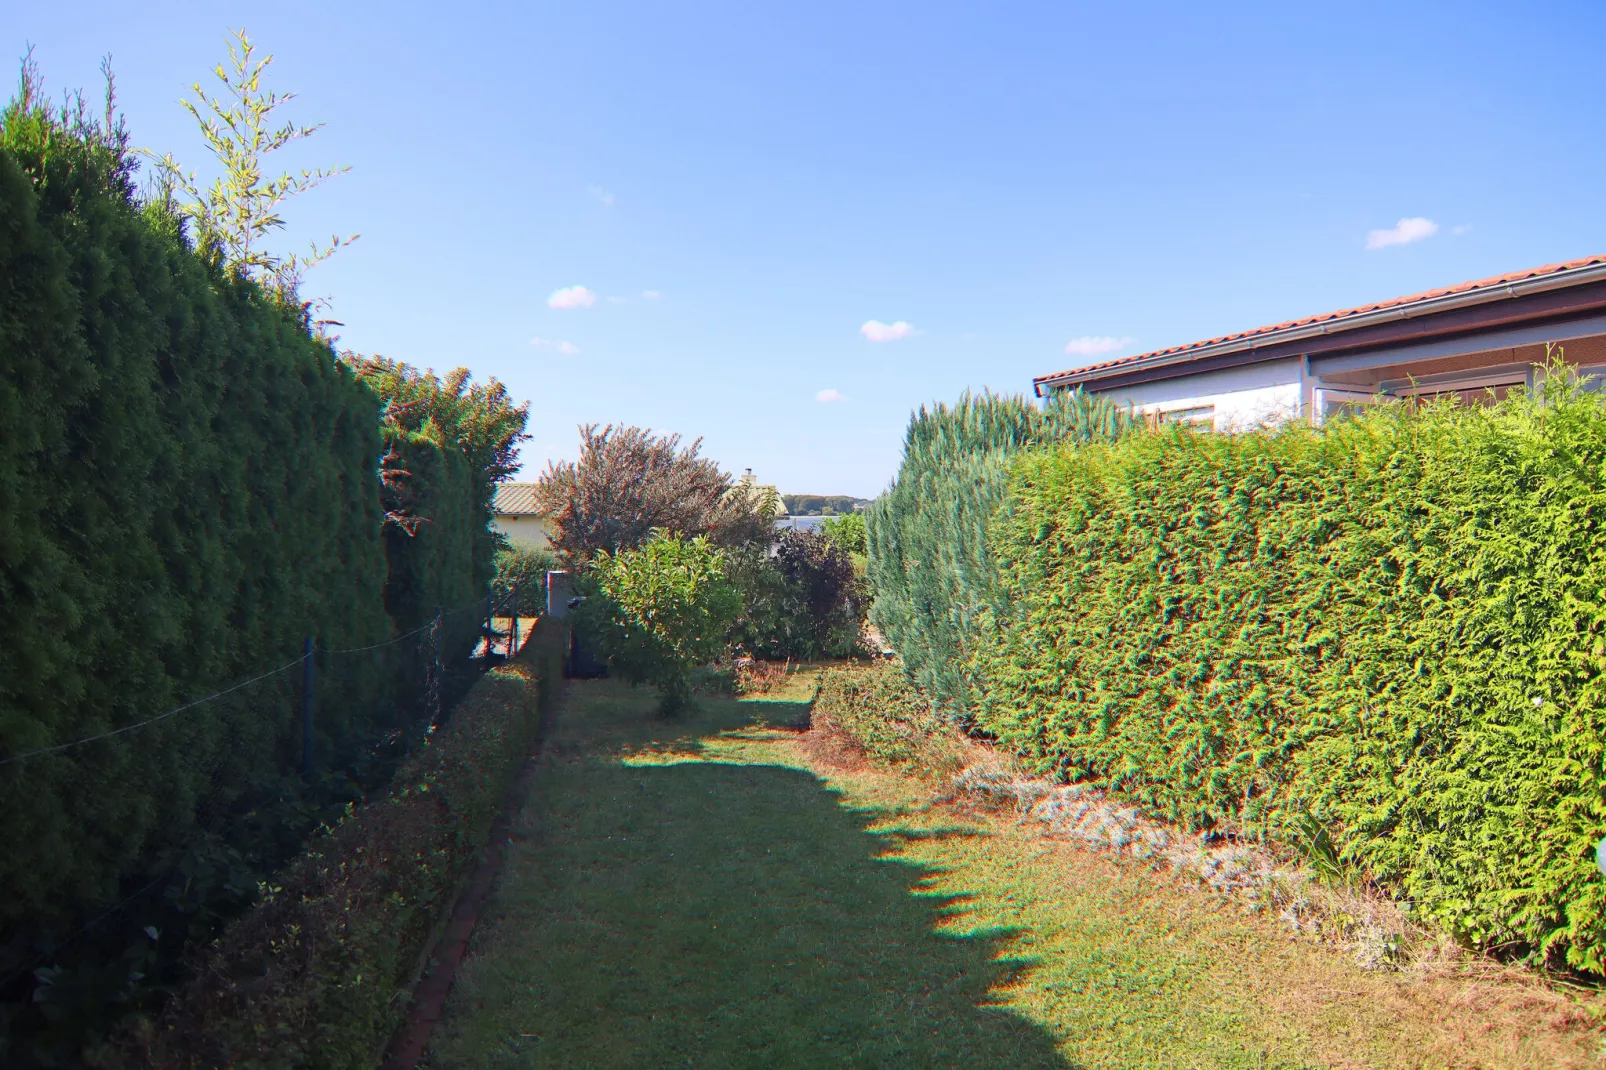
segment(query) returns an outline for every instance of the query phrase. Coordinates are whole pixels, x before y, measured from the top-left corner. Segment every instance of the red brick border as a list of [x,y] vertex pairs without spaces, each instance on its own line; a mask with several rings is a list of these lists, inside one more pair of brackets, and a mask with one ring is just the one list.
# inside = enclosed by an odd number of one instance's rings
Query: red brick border
[[562,699],[556,698],[544,708],[536,745],[504,801],[477,866],[455,904],[450,919],[430,955],[428,968],[413,992],[405,1020],[389,1044],[382,1070],[414,1070],[424,1055],[455,978],[456,970],[466,953],[468,946],[511,843],[510,834],[514,817],[525,796],[542,751],[550,709]]

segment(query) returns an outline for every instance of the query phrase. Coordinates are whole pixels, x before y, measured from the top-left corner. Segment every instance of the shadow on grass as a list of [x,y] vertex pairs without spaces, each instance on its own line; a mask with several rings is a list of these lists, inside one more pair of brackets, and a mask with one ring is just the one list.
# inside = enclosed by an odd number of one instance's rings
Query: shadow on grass
[[964,912],[962,897],[935,894],[925,868],[887,856],[895,846],[805,770],[720,757],[701,745],[712,733],[795,719],[797,703],[711,702],[682,722],[638,721],[650,700],[610,686],[574,694],[558,732],[570,757],[547,768],[523,815],[528,841],[497,898],[495,918],[462,977],[436,1044],[435,1066],[1068,1066],[1048,1032],[994,1002],[993,994],[1031,962],[1007,957],[1008,932],[939,932]]

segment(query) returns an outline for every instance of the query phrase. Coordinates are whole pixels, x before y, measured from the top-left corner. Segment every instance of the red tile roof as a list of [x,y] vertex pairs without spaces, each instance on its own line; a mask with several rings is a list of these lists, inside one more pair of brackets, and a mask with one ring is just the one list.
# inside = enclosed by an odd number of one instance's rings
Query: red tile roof
[[510,483],[497,484],[495,489],[493,503],[493,512],[498,515],[509,516],[543,516],[545,511],[538,504],[535,492],[538,484],[532,483]]
[[1221,344],[1242,341],[1291,329],[1338,322],[1369,313],[1485,289],[1495,289],[1515,283],[1588,267],[1606,264],[1606,255],[1597,255],[1468,282],[1328,313],[1261,327],[1251,330],[1078,367],[1034,378],[1034,385],[1070,375],[1083,376],[1089,373],[1127,366],[1155,358],[1180,354]]

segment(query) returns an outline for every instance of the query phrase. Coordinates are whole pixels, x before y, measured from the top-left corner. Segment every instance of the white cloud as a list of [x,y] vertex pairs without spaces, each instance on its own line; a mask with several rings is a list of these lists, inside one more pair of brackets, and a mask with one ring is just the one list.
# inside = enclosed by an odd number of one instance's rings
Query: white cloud
[[612,193],[597,185],[590,185],[588,189],[589,194],[605,206],[610,207],[614,204],[615,197]]
[[1428,238],[1438,232],[1439,224],[1422,217],[1401,218],[1393,228],[1368,231],[1366,246],[1367,250],[1375,250],[1391,246],[1408,244]]
[[872,342],[887,342],[905,338],[914,332],[910,324],[904,321],[898,321],[891,324],[886,324],[876,320],[871,320],[866,322],[861,326],[860,331],[866,339]]
[[1452,227],[1451,233],[1456,236],[1460,236],[1469,232],[1474,228],[1469,224],[1462,224]]
[[579,353],[580,349],[569,341],[558,339],[550,339],[537,337],[532,339],[531,345],[538,347],[550,347],[565,355],[574,355]]
[[648,300],[656,300],[661,298],[661,292],[654,290],[646,290],[642,292],[641,297]]
[[815,400],[822,403],[843,402],[849,400],[835,389],[825,389],[818,392],[815,396]]
[[1131,337],[1097,336],[1082,336],[1069,341],[1064,348],[1065,354],[1081,356],[1091,356],[1114,352],[1132,345],[1137,340]]
[[547,300],[548,307],[556,309],[566,309],[589,308],[597,302],[597,295],[582,285],[576,285],[555,290]]

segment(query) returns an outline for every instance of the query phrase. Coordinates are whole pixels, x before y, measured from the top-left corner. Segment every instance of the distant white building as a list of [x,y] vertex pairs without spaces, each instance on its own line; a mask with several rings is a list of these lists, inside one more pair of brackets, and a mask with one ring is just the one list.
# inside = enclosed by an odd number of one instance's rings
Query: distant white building
[[513,546],[544,550],[551,550],[550,536],[552,529],[549,519],[537,504],[535,492],[537,483],[504,483],[497,485],[493,500],[493,529],[505,535]]
[[1381,398],[1455,396],[1470,404],[1532,385],[1549,343],[1562,343],[1567,362],[1599,380],[1606,379],[1606,256],[1597,256],[1504,275],[1041,376],[1033,381],[1040,397],[1079,388],[1129,406],[1153,422],[1187,422],[1224,431],[1243,430],[1297,418],[1320,422],[1334,413]]

